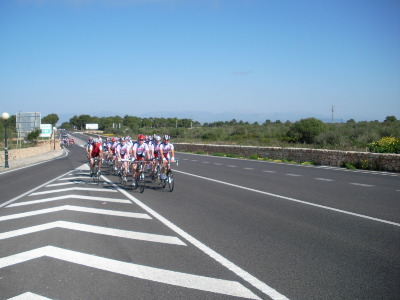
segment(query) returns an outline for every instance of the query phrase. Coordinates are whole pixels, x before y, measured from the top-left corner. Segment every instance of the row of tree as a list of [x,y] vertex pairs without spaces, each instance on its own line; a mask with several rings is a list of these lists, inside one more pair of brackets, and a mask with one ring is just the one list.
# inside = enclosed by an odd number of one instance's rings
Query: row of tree
[[[293,122],[287,121],[283,123],[278,120],[274,122],[267,120],[260,125],[256,122],[252,124],[234,119],[230,121],[221,121],[203,124],[191,119],[165,118],[142,118],[134,116],[93,117],[89,115],[76,115],[60,126],[61,128],[83,130],[88,123],[97,123],[100,130],[118,136],[134,136],[140,133],[151,135],[155,133],[161,135],[167,133],[171,135],[176,142],[196,142],[240,144],[272,146],[303,146],[319,148],[351,150],[364,150],[373,142],[377,141],[383,137],[392,137],[400,140],[400,121],[394,116],[387,116],[384,121],[357,122],[351,119],[344,123],[326,123],[314,118],[308,118]],[[41,119],[43,123],[55,125],[59,119],[57,114],[50,114]],[[15,116],[11,116],[8,122],[10,131],[15,130]],[[2,130],[0,125],[0,136],[4,136]]]

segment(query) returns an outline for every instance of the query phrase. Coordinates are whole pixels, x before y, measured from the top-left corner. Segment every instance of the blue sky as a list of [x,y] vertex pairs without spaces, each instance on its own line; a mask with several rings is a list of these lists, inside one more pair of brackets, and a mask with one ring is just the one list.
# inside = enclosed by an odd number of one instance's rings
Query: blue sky
[[294,120],[306,117],[331,118],[331,109],[334,104],[334,120],[382,120],[390,114],[400,119],[400,0],[149,0],[1,0],[0,8],[0,107],[11,114],[38,111],[44,116],[51,113],[96,115],[109,114],[164,117],[188,117],[201,121],[259,118],[262,123],[266,119]]

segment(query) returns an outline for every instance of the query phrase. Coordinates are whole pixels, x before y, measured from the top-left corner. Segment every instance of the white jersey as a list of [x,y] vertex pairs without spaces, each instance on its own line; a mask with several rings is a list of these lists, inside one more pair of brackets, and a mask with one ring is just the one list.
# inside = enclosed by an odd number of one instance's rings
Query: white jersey
[[121,157],[125,157],[126,154],[129,154],[130,149],[129,145],[125,144],[124,145],[118,144],[117,149],[116,147],[116,151]]
[[161,151],[162,149],[162,152],[164,156],[164,157],[168,157],[169,159],[170,155],[171,150],[174,150],[174,145],[172,143],[164,144],[166,143],[161,143],[160,148]]
[[139,156],[143,157],[148,150],[149,152],[149,145],[145,143],[143,143],[140,145],[137,141],[133,146],[132,150],[135,151],[136,151],[137,156]]

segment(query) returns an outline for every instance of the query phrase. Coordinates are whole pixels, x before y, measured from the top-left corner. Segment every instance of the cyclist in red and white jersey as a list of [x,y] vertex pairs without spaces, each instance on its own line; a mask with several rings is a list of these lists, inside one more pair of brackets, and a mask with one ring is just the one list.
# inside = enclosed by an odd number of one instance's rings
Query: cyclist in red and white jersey
[[[103,152],[102,145],[97,138],[90,144],[89,148],[89,152],[90,166],[92,171],[94,167],[94,158],[96,157],[100,158],[98,160],[98,170],[102,169],[101,168],[101,166],[102,150]],[[93,176],[92,172],[91,174],[91,178]]]
[[[132,153],[132,157],[135,161],[137,160],[139,161],[149,159],[149,145],[144,142],[146,137],[142,134],[140,134],[139,133],[137,142],[133,145],[131,153]],[[133,180],[132,185],[136,185],[135,176],[136,176],[137,164],[132,164],[132,174]]]
[[170,144],[170,136],[168,135],[164,135],[163,138],[163,143],[161,143],[159,153],[160,151],[160,156],[162,157],[163,161],[163,166],[161,172],[161,179],[165,179],[165,168],[168,162],[168,161],[173,162],[175,162],[174,153],[174,146],[171,142]]

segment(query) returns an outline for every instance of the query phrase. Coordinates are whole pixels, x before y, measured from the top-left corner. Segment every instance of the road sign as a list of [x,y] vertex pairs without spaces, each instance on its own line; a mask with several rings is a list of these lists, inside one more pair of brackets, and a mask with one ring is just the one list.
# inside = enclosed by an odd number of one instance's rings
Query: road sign
[[40,137],[51,137],[52,129],[52,124],[41,124],[40,126],[41,132]]

